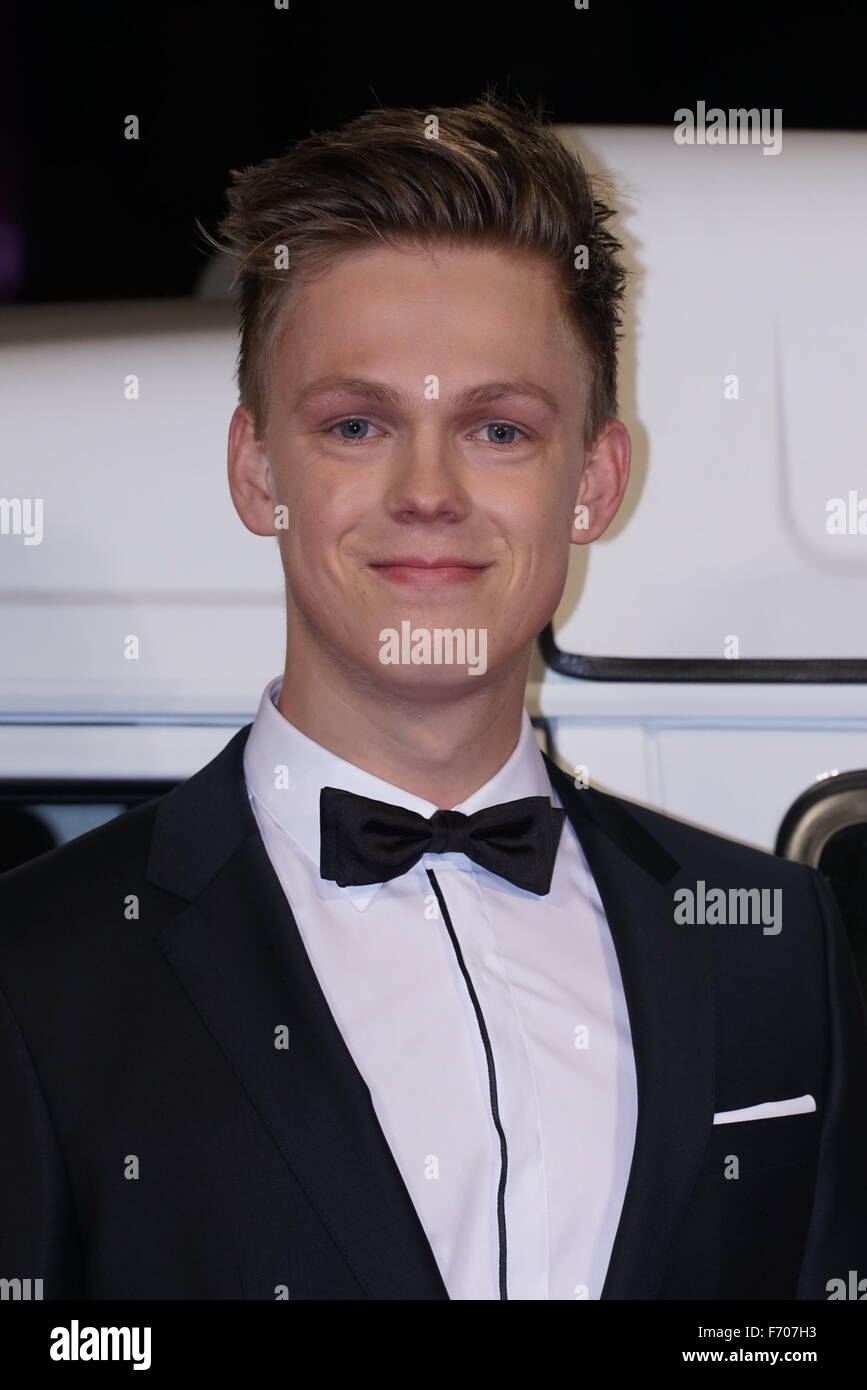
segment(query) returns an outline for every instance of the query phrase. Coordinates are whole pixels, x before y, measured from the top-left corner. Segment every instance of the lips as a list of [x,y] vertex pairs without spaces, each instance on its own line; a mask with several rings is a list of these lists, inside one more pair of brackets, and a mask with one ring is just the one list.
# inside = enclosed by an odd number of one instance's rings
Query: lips
[[486,568],[486,564],[466,560],[461,557],[447,557],[432,559],[416,556],[405,556],[371,563],[372,568],[389,568],[394,567],[427,569],[450,568],[469,568],[473,569]]
[[426,589],[439,588],[450,584],[473,582],[490,566],[468,561],[460,557],[441,557],[433,559],[416,556],[407,556],[385,561],[373,562],[370,567],[383,578],[393,583]]

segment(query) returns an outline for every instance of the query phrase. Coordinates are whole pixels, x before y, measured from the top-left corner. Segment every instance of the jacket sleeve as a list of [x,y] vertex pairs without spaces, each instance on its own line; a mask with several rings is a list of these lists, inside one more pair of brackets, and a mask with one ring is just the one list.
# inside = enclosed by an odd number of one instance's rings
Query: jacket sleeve
[[79,1232],[68,1175],[45,1099],[27,1046],[4,992],[0,991],[0,1279],[11,1283],[2,1285],[5,1298],[64,1299],[84,1297]]
[[850,1271],[855,1271],[854,1280],[867,1279],[867,1018],[844,925],[830,887],[820,872],[808,870],[822,919],[826,967],[827,1081],[816,1189],[795,1299],[829,1299],[829,1281],[836,1279],[851,1287]]

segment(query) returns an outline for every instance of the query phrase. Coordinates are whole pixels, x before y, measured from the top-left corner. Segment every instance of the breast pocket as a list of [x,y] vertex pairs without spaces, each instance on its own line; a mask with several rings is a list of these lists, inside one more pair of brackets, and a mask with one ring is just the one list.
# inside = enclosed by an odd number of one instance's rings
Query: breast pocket
[[715,1173],[730,1178],[750,1172],[817,1163],[820,1129],[819,1115],[815,1111],[767,1118],[739,1121],[712,1126],[700,1169],[702,1175]]

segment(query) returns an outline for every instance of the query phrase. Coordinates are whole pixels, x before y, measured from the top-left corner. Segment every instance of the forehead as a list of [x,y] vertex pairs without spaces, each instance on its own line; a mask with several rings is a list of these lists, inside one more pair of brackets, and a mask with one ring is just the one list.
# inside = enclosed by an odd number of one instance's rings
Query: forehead
[[540,380],[552,391],[574,393],[581,362],[575,332],[565,317],[562,292],[553,269],[536,255],[486,247],[438,247],[431,249],[368,247],[339,254],[312,278],[300,281],[288,294],[274,359],[275,386],[279,388],[290,379],[297,389],[317,377],[375,374],[400,386],[445,374],[464,388],[478,379],[496,380],[515,377]]

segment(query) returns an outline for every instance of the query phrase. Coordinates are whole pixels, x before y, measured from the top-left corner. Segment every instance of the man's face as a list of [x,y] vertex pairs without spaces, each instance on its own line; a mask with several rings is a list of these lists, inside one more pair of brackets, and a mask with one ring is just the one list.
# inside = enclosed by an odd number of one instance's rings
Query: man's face
[[[528,658],[533,639],[553,614],[564,588],[570,540],[590,540],[606,526],[620,499],[628,470],[628,434],[617,421],[614,435],[626,457],[617,471],[604,448],[581,482],[586,378],[573,335],[563,319],[558,292],[547,267],[534,257],[486,249],[439,249],[435,253],[374,248],[343,255],[315,280],[296,289],[273,371],[270,420],[261,443],[240,406],[231,426],[230,457],[233,496],[244,522],[260,535],[274,531],[274,506],[285,506],[286,526],[277,530],[287,587],[289,637],[302,632],[358,673],[405,695],[448,695],[485,682]],[[383,664],[384,633],[422,630],[464,630],[478,668],[483,631],[486,668],[469,675],[469,665],[406,662],[406,646],[395,664]],[[574,511],[583,496],[590,509],[589,523],[574,531]]]

